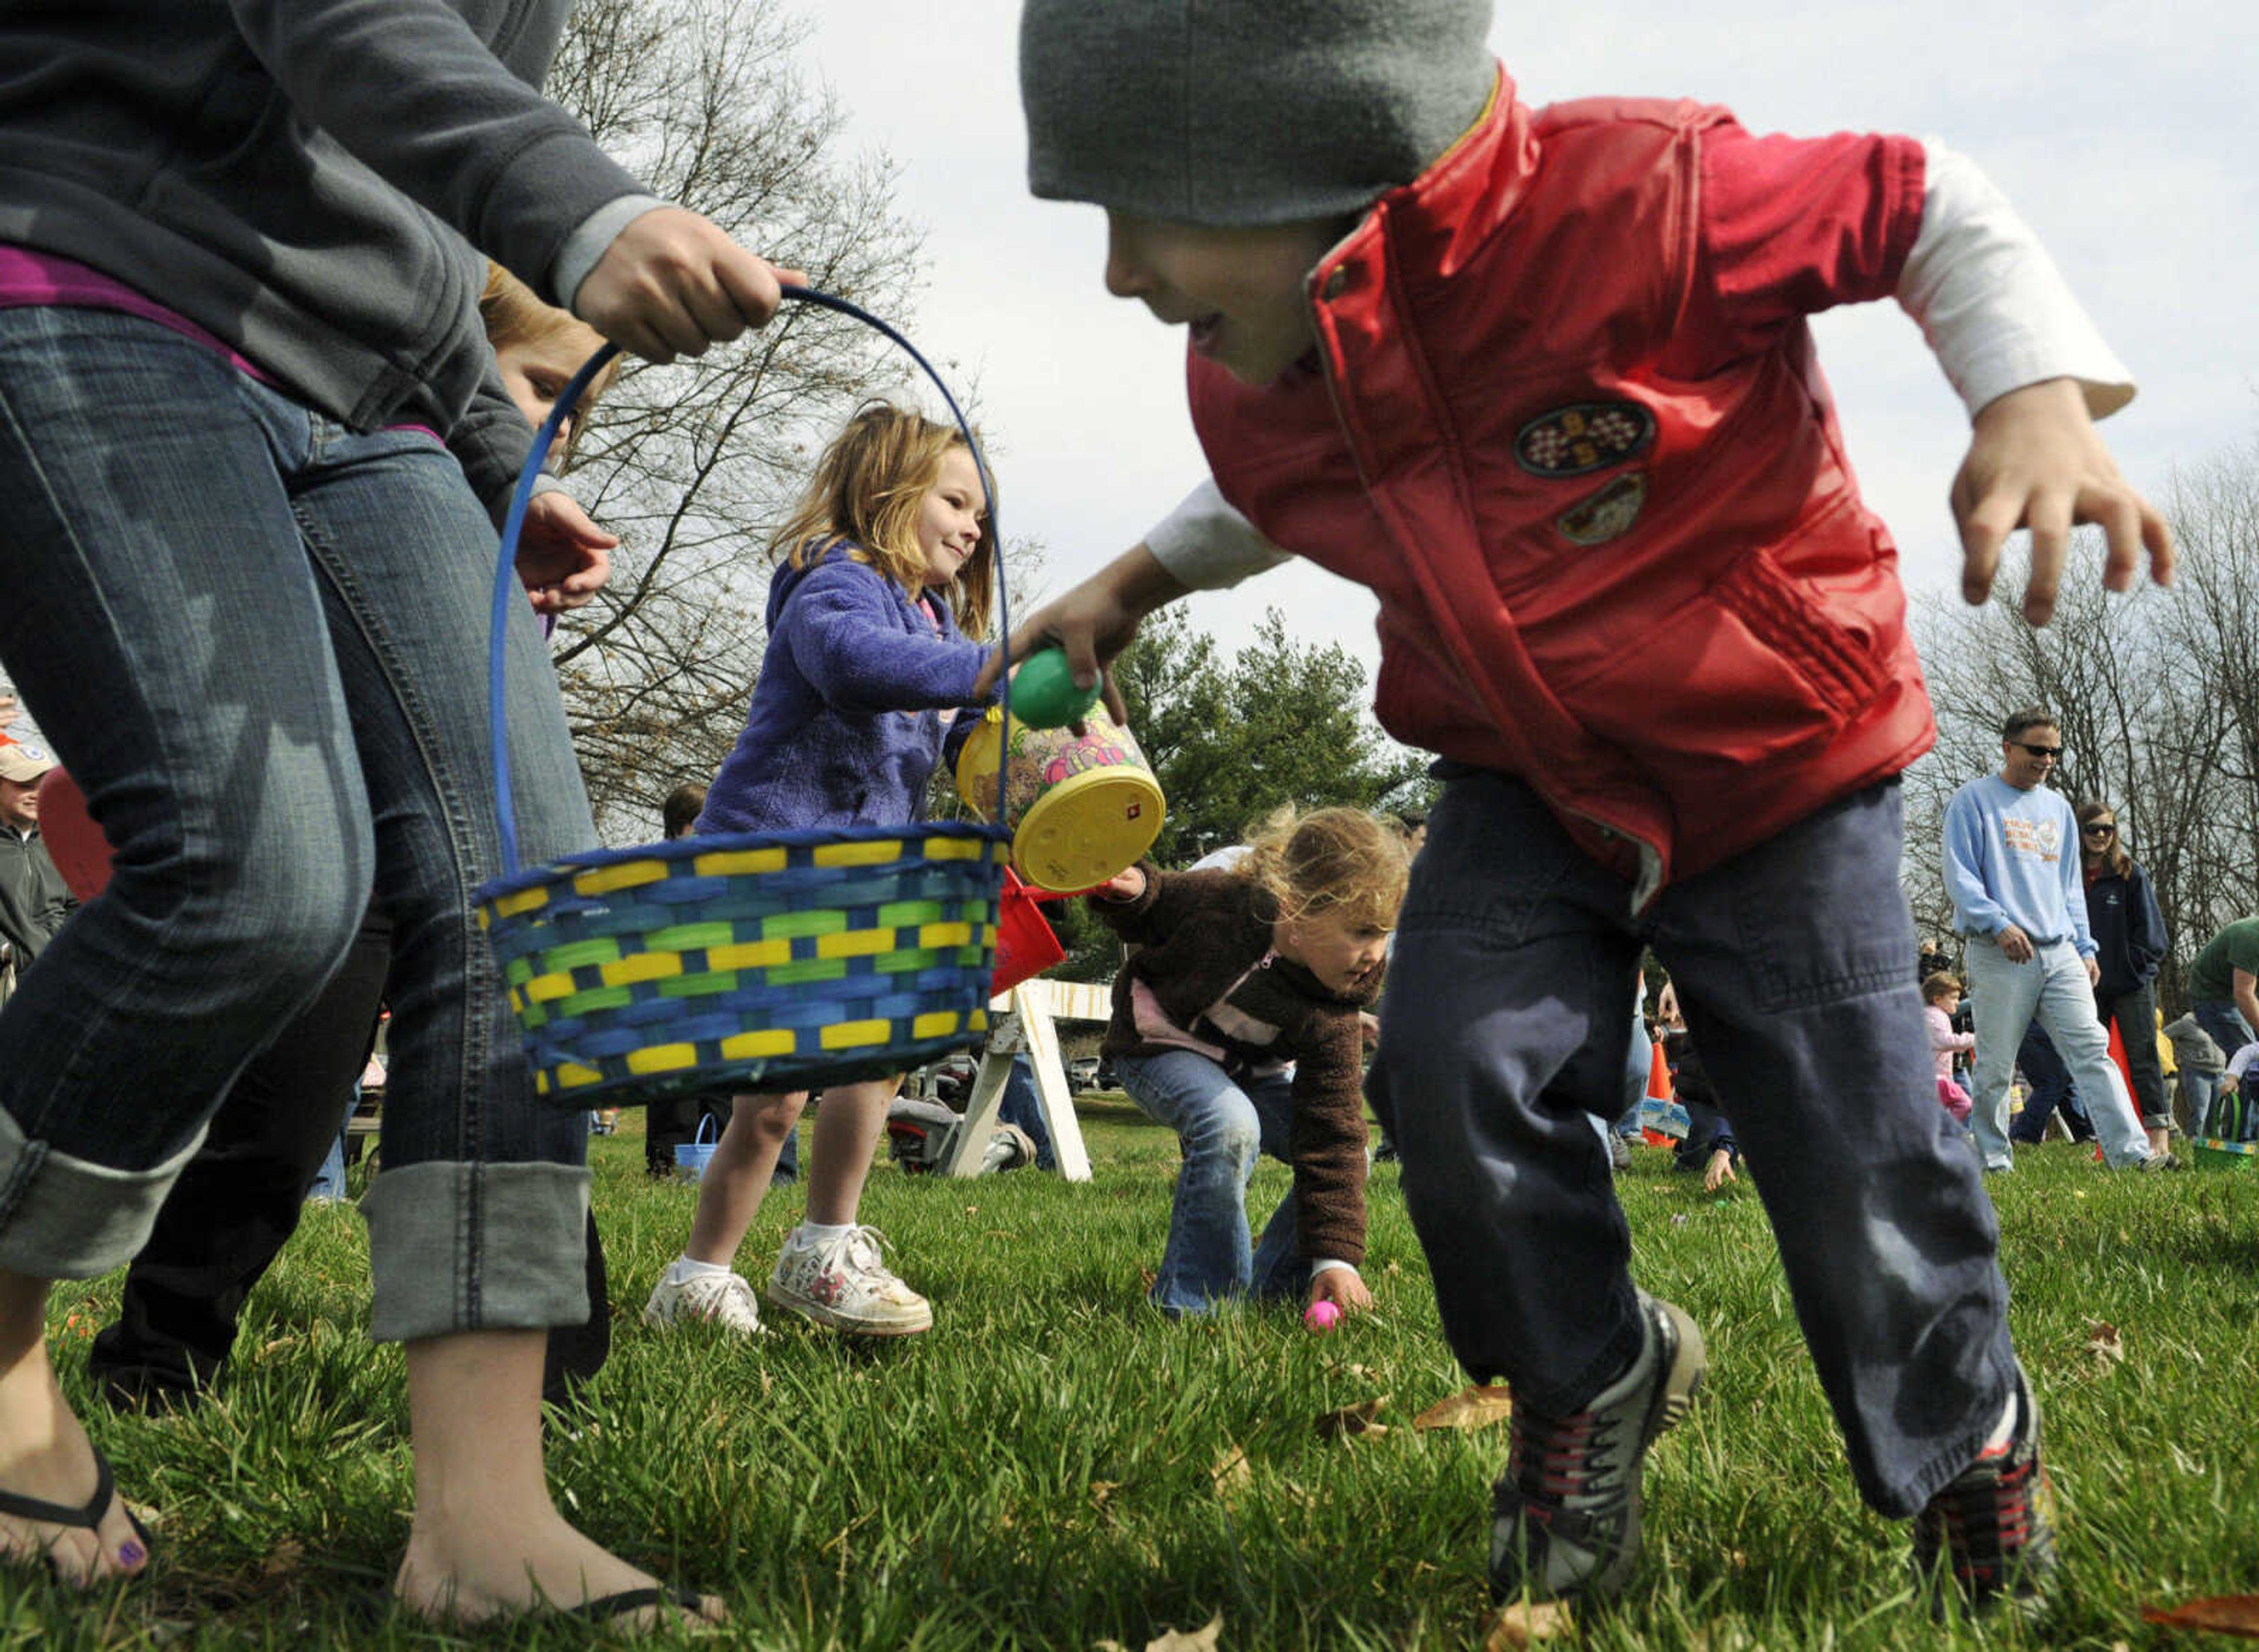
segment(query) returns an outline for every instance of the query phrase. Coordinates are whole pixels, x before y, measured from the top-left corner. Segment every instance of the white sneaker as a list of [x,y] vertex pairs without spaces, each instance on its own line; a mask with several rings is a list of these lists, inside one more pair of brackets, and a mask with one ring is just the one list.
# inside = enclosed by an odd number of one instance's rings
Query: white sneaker
[[930,1305],[884,1265],[880,1248],[884,1237],[874,1228],[859,1224],[828,1243],[809,1243],[798,1228],[787,1235],[766,1293],[773,1303],[838,1329],[873,1335],[901,1335],[926,1331],[933,1323]]
[[739,1335],[752,1336],[763,1331],[753,1292],[747,1279],[734,1271],[723,1273],[702,1273],[685,1279],[675,1280],[664,1272],[642,1312],[645,1324],[660,1327],[688,1321],[707,1321]]

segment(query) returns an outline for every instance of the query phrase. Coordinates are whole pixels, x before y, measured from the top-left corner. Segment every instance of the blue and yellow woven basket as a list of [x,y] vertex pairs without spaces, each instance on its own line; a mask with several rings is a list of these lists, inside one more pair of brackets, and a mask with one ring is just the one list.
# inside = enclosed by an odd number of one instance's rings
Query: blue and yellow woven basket
[[483,888],[479,915],[504,974],[541,1093],[585,1105],[719,1087],[797,1089],[894,1072],[986,1036],[999,889],[1009,840],[987,824],[930,824],[910,829],[709,837],[576,857]]
[[[791,1091],[891,1074],[985,1038],[996,946],[999,896],[1011,841],[1000,813],[997,821],[694,837],[619,851],[594,851],[520,872],[502,711],[502,635],[517,602],[514,556],[533,481],[559,425],[614,351],[609,345],[581,368],[538,433],[504,528],[495,593],[489,700],[505,874],[476,892],[478,916],[504,975],[540,1094],[576,1109],[723,1089]],[[986,462],[942,380],[901,335],[843,300],[787,287],[787,297],[845,312],[878,329],[910,353],[940,388],[988,482]],[[999,564],[1000,630],[1010,631]]]

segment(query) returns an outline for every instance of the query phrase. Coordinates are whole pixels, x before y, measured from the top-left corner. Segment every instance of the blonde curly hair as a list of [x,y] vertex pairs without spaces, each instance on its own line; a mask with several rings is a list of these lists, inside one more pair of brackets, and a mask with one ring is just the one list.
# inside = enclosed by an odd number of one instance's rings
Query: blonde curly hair
[[1324,915],[1336,916],[1350,929],[1393,930],[1406,891],[1410,864],[1403,836],[1394,826],[1356,808],[1331,807],[1302,813],[1290,803],[1269,815],[1249,839],[1249,851],[1233,871],[1265,889],[1277,902],[1280,916],[1290,921]]

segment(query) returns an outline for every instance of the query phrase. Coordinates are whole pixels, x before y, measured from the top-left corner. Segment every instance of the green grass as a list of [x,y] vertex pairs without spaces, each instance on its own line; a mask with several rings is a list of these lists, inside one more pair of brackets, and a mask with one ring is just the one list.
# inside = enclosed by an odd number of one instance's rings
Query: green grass
[[[1415,1433],[1412,1414],[1459,1387],[1393,1171],[1375,1177],[1370,1278],[1379,1311],[1322,1338],[1282,1311],[1171,1325],[1143,1305],[1141,1272],[1160,1255],[1175,1143],[1119,1102],[1085,1098],[1097,1181],[1076,1186],[1030,1171],[957,1183],[875,1171],[864,1214],[895,1243],[904,1273],[937,1302],[937,1328],[898,1345],[865,1346],[790,1322],[754,1345],[645,1331],[635,1314],[688,1222],[690,1191],[644,1180],[637,1114],[591,1149],[614,1291],[614,1356],[580,1415],[555,1420],[550,1463],[560,1502],[595,1537],[670,1577],[718,1591],[734,1612],[732,1646],[830,1648],[1130,1646],[1222,1613],[1222,1648],[1426,1648],[1479,1646],[1488,1487],[1505,1434]],[[1763,1212],[1747,1187],[1714,1200],[1648,1151],[1623,1183],[1643,1285],[1684,1304],[1705,1326],[1714,1364],[1707,1402],[1649,1460],[1649,1555],[1627,1599],[1585,1617],[1580,1643],[1602,1648],[2166,1645],[2137,1605],[2259,1589],[2259,1177],[2107,1177],[2069,1147],[2027,1152],[1999,1198],[2018,1341],[2047,1406],[2049,1461],[2066,1507],[2064,1599],[2036,1631],[1935,1629],[1909,1605],[1904,1532],[1859,1505],[1791,1314]],[[406,1532],[410,1484],[399,1351],[367,1344],[364,1232],[350,1207],[317,1208],[250,1307],[227,1385],[194,1414],[141,1423],[101,1414],[83,1384],[81,1335],[115,1305],[116,1278],[54,1297],[63,1378],[135,1499],[160,1512],[161,1558],[153,1581],[77,1599],[18,1572],[0,1575],[0,1648],[588,1645],[588,1633],[550,1625],[461,1636],[362,1616],[358,1598],[388,1577]],[[1320,1413],[1386,1393],[1386,1435],[1328,1442],[1312,1426]],[[791,1191],[771,1198],[741,1259],[758,1280],[802,1202]],[[2122,1363],[2089,1352],[2091,1319],[2119,1328]],[[1266,1164],[1252,1200],[1267,1211],[1286,1173]],[[1236,1449],[1250,1472],[1219,1491],[1214,1470]]]

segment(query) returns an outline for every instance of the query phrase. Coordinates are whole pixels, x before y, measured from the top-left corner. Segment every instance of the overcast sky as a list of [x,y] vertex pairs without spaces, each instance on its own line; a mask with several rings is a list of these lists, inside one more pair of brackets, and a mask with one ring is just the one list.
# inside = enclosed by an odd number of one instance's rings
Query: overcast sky
[[[1502,5],[1490,40],[1530,103],[1600,94],[1686,96],[1729,105],[1753,132],[1894,131],[1941,138],[1975,158],[2029,219],[2141,387],[2138,399],[2103,427],[2127,474],[2155,498],[2176,466],[2259,438],[2259,6],[2251,0],[1843,0],[1800,9],[1720,0],[1696,8],[1598,0],[1584,6]],[[1006,531],[1045,541],[1054,591],[1128,547],[1205,472],[1183,403],[1183,336],[1103,291],[1103,217],[1095,208],[1037,202],[1026,194],[1013,0],[833,0],[816,10],[809,66],[835,89],[850,115],[845,144],[884,150],[900,164],[900,208],[927,230],[927,284],[912,332],[928,352],[976,381],[1000,474]],[[1895,531],[1910,588],[1953,589],[1960,561],[1943,496],[1966,442],[1966,419],[1909,320],[1886,303],[1819,318],[1821,348],[1865,494]],[[1281,605],[1301,637],[1343,640],[1371,666],[1372,602],[1363,591],[1305,565],[1293,565],[1230,593],[1194,598],[1196,621],[1236,647],[1266,604]]]

